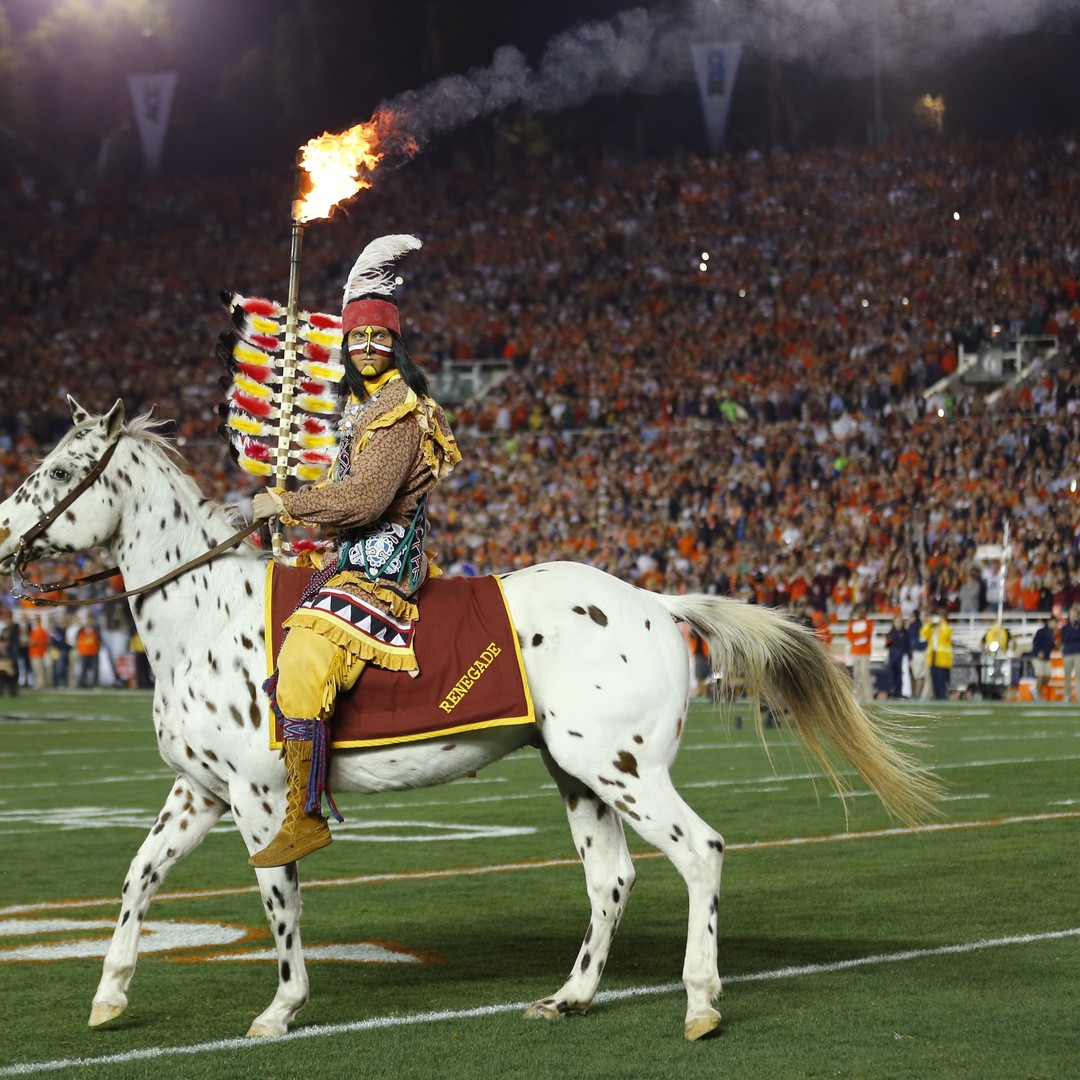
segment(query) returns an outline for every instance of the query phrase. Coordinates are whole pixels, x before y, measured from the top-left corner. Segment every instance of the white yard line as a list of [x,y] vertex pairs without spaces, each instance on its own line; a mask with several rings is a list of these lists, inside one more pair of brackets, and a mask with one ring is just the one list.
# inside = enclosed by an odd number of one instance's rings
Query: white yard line
[[[123,775],[107,775],[95,774],[84,779],[68,777],[61,781],[50,781],[19,783],[20,790],[31,790],[88,786],[95,786],[99,784],[128,783],[145,782],[149,781],[167,783],[175,779],[176,773],[162,765],[161,771]],[[147,812],[152,815],[156,814],[159,808]]]
[[[959,736],[956,741],[965,743],[982,742],[1007,742],[1014,741],[1026,743],[1039,740],[1080,738],[1080,730],[1069,731],[1064,730],[1057,732],[1036,731],[1012,734],[997,734],[963,735]],[[935,738],[936,745],[946,740]]]
[[[152,1047],[108,1055],[23,1063],[0,1068],[0,1077],[25,1076],[68,1069],[105,1066],[221,1052],[247,1051],[272,1053],[283,1043],[301,1040],[324,1039],[373,1031],[487,1017],[522,1011],[528,1006],[528,1002],[498,1002],[466,1009],[446,1010],[371,1018],[346,1024],[318,1025],[298,1029],[278,1038],[268,1039],[236,1038],[170,1047]],[[796,966],[725,977],[726,985],[804,977],[935,957],[966,954],[992,948],[1031,944],[1080,936],[1080,926],[1062,930],[1016,935],[956,944],[872,955],[836,962]],[[683,993],[682,983],[666,983],[599,992],[595,1001],[600,1004],[640,997]]]
[[[755,786],[775,784],[781,782],[828,779],[823,772],[802,772],[782,775],[772,774],[749,779],[722,779],[688,782],[676,784],[681,789],[706,789],[722,787]],[[1061,763],[1080,760],[1080,755],[1064,755],[1052,757],[1025,757],[972,760],[952,763],[937,763],[926,767],[928,771],[940,772],[962,769],[1007,766],[1021,764]],[[840,775],[855,775],[849,770],[841,770]]]

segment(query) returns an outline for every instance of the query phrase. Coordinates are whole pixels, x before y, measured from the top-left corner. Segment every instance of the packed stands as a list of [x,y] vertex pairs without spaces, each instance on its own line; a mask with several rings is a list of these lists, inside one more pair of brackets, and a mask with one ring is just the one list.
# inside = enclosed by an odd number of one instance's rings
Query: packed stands
[[[375,234],[414,230],[427,246],[406,265],[401,300],[406,341],[421,365],[436,373],[478,358],[508,361],[511,374],[489,393],[450,410],[465,460],[432,502],[433,538],[444,566],[465,573],[502,571],[547,559],[583,559],[648,588],[720,591],[767,604],[812,603],[843,622],[857,601],[882,614],[930,603],[995,609],[998,567],[974,561],[979,545],[998,543],[1007,517],[1014,543],[1002,602],[1016,612],[1063,609],[1080,594],[1080,504],[1075,484],[1080,436],[1076,213],[1080,200],[1080,152],[1070,139],[1000,143],[929,140],[882,147],[629,162],[566,160],[428,171],[422,159],[391,174],[329,222],[314,223],[305,234],[301,289],[304,307],[334,311],[354,254]],[[0,483],[5,498],[69,424],[65,393],[102,412],[120,395],[132,414],[152,408],[170,420],[196,480],[215,497],[244,503],[256,488],[217,441],[219,288],[284,298],[287,274],[289,178],[284,174],[46,189],[27,181],[2,193]],[[957,365],[960,345],[973,348],[1000,332],[1051,335],[1060,349],[987,409],[984,387],[960,383],[926,397]]]

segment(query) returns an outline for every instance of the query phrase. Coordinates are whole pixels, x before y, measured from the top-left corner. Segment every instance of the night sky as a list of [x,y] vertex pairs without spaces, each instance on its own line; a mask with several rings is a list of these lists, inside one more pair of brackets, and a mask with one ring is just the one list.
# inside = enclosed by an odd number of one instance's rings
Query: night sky
[[[377,106],[410,101],[427,150],[453,129],[474,140],[484,139],[483,125],[507,116],[558,117],[559,137],[580,143],[593,135],[630,152],[662,152],[678,145],[701,151],[701,117],[689,59],[692,41],[740,40],[744,48],[729,130],[733,149],[789,142],[793,132],[769,126],[770,118],[794,108],[800,138],[809,143],[865,140],[876,76],[887,118],[903,122],[922,93],[945,94],[950,133],[1015,135],[1052,125],[1080,127],[1080,0],[796,0],[658,0],[635,7],[619,0],[395,0],[394,4],[338,0],[163,0],[171,23],[169,41],[145,34],[115,66],[113,100],[97,109],[82,103],[94,131],[75,129],[89,160],[127,107],[124,77],[132,67],[179,72],[165,161],[168,169],[223,170],[240,161],[277,160],[322,131],[339,131],[369,118]],[[61,0],[0,0],[16,37],[61,5]],[[86,6],[106,13],[125,0],[85,0]],[[53,148],[69,135],[52,135]],[[42,94],[54,93],[43,77]]]

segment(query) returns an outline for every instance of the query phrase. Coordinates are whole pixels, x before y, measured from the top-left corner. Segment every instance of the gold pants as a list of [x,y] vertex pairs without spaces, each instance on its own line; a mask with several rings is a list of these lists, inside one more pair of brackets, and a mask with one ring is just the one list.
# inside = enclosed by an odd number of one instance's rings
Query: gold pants
[[293,719],[328,719],[332,717],[337,697],[354,686],[366,665],[365,661],[311,629],[298,626],[290,629],[278,655],[278,680],[276,692],[278,706],[284,715]]

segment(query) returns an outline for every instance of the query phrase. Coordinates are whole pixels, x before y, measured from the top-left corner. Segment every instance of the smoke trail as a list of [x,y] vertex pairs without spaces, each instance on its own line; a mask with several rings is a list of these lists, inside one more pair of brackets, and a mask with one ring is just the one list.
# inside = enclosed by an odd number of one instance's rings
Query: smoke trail
[[607,21],[581,24],[550,41],[534,68],[513,45],[497,49],[491,65],[444,78],[380,105],[420,141],[516,105],[529,111],[552,111],[574,106],[604,93],[661,91],[691,80],[690,44],[696,41],[741,40],[748,51],[794,60],[803,59],[826,64],[834,75],[864,76],[878,61],[884,70],[927,65],[992,41],[1075,19],[1080,12],[1080,0],[688,0],[678,16],[636,8]]
[[1075,18],[1080,11],[1078,0],[909,0],[767,0],[758,10],[756,28],[771,45],[765,49],[788,59],[822,59],[836,65],[838,74],[864,74],[871,66],[870,48],[876,37],[880,44],[883,68],[909,67],[913,63],[930,64],[977,48],[995,39],[1006,38]]
[[[689,69],[690,26],[639,8],[622,13],[608,22],[584,23],[550,41],[535,69],[529,67],[523,54],[513,46],[499,47],[490,66],[443,78],[417,91],[410,91],[381,106],[421,140],[515,105],[537,112],[553,111],[579,104],[605,92],[618,92],[639,83],[643,89],[660,90],[677,82]],[[657,70],[663,57],[673,60],[678,69],[673,79],[672,72]]]

